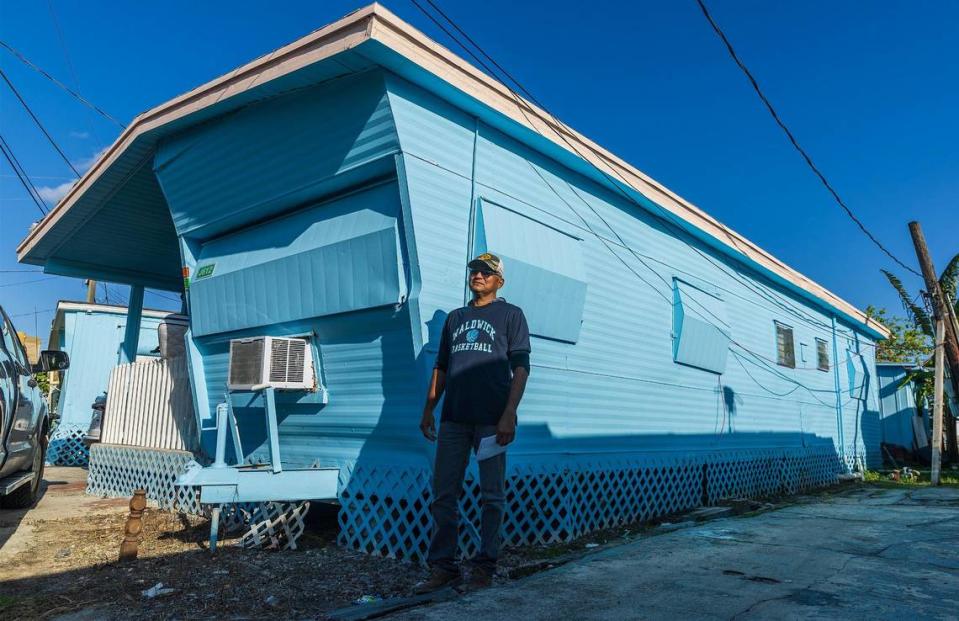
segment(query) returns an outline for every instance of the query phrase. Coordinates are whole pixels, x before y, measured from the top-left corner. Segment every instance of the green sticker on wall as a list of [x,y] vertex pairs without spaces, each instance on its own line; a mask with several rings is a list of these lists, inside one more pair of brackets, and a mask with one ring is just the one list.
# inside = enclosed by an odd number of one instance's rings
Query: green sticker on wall
[[215,263],[211,263],[198,268],[195,275],[195,280],[197,280],[211,276],[214,273]]

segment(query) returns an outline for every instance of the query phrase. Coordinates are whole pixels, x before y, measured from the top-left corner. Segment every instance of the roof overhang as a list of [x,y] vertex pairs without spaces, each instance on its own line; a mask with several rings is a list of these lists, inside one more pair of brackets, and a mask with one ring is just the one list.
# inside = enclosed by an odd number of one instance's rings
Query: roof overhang
[[[888,338],[889,330],[851,304],[794,269],[629,164],[567,126],[554,122],[551,116],[405,22],[379,4],[372,4],[273,52],[251,62],[136,117],[130,125],[51,212],[26,236],[17,249],[19,261],[46,266],[49,258],[41,248],[43,240],[51,236],[101,180],[108,180],[112,171],[127,171],[149,156],[159,138],[261,98],[283,80],[286,89],[291,81],[317,81],[308,69],[326,60],[337,64],[342,75],[369,68],[361,59],[382,67],[444,97],[493,126],[517,138],[604,185],[619,185],[649,210],[674,223],[715,249],[749,266],[874,337]],[[130,275],[119,282],[129,282]]]

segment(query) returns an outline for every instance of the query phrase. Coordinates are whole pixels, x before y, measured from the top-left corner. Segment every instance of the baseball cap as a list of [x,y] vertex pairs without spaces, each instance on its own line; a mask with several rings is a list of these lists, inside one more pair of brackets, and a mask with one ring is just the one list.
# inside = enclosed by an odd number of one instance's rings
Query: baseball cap
[[471,270],[487,270],[498,274],[501,278],[505,278],[504,273],[504,263],[502,259],[497,256],[490,253],[483,253],[478,256],[468,263],[467,267]]

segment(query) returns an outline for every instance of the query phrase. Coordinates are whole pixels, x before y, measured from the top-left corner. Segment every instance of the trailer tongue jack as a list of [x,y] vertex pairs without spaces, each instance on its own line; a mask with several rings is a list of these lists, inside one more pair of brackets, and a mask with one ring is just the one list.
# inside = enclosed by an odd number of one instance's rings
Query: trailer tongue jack
[[[274,387],[266,385],[255,385],[248,390],[227,392],[225,403],[219,404],[216,410],[216,441],[215,462],[206,468],[193,461],[176,481],[176,486],[196,486],[200,488],[200,503],[212,506],[210,538],[210,551],[216,551],[221,512],[225,505],[283,502],[299,502],[317,499],[335,499],[337,495],[339,468],[284,469],[280,453],[276,407],[277,393]],[[270,460],[268,464],[244,465],[242,447],[233,402],[233,396],[249,394],[251,404],[261,399],[266,420],[267,440]],[[225,461],[228,430],[231,436],[236,465],[229,465]],[[303,512],[294,512],[302,519]]]

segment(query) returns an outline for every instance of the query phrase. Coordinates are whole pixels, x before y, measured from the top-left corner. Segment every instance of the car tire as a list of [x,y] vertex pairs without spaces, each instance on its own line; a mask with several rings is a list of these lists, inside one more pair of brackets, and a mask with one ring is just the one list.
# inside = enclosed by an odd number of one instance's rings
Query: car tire
[[0,506],[6,509],[20,509],[29,508],[35,504],[38,499],[43,477],[47,444],[45,428],[38,441],[38,446],[35,452],[31,471],[35,473],[34,479],[30,484],[22,486],[5,497],[0,498]]

